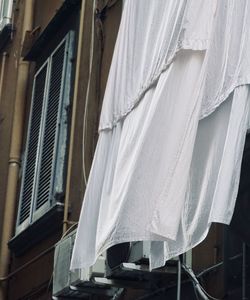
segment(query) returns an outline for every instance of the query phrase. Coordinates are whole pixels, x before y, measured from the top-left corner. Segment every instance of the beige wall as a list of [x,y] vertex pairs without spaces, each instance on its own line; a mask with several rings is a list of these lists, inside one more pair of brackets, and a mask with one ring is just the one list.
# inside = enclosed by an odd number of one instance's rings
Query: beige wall
[[58,9],[64,1],[65,0],[36,0],[35,5],[34,24],[34,28],[39,27],[40,27],[41,32],[43,31],[49,22],[53,17]]
[[[98,136],[97,130],[98,128],[99,113],[101,108],[102,101],[111,61],[116,38],[119,27],[122,7],[122,1],[118,1],[113,7],[108,10],[103,26],[105,39],[104,40],[104,50],[102,54],[97,52],[100,46],[100,42],[98,36],[95,37],[95,48],[93,72],[95,73],[91,84],[91,94],[89,100],[88,109],[87,126],[85,140],[85,163],[87,174],[89,173],[96,143]],[[79,96],[77,102],[76,128],[75,132],[73,153],[71,181],[70,188],[70,212],[69,219],[73,221],[78,221],[82,202],[85,186],[83,176],[82,168],[83,164],[82,159],[83,144],[82,146],[84,109],[85,105],[88,74],[86,67],[89,63],[87,54],[83,53],[83,56],[86,60],[85,62],[83,59],[82,63],[79,81]],[[89,31],[91,24],[91,17],[86,21],[85,30]],[[91,16],[91,9],[92,11],[91,1],[88,1],[87,9],[90,10],[85,14]],[[88,48],[83,48],[83,52],[87,51],[89,52]],[[89,36],[90,32],[85,32],[85,36]],[[99,69],[100,66],[100,75],[97,74]],[[85,40],[86,44],[90,42]],[[100,60],[100,55],[102,55],[102,59]]]
[[[14,33],[13,39],[6,49],[9,54],[6,66],[3,96],[0,105],[0,214],[0,227],[4,208],[5,190],[7,177],[8,159],[10,143],[11,127],[14,106],[18,59],[20,55],[20,46],[21,42],[20,31],[22,27],[22,23],[24,0],[18,1],[14,19],[16,31]],[[70,220],[78,220],[80,210],[84,191],[84,186],[82,178],[82,138],[83,116],[88,78],[89,52],[91,32],[93,5],[93,0],[87,0],[86,11],[86,17],[84,29],[83,59],[80,69],[80,76],[78,84],[79,95],[77,102],[76,129],[74,135],[74,141],[72,167],[72,174],[70,188]],[[101,104],[101,100],[106,82],[120,20],[121,10],[121,1],[117,1],[119,2],[107,11],[107,16],[104,23],[104,31],[106,38],[104,44],[104,50],[102,58],[100,78],[94,77],[92,85],[100,91],[100,95],[93,93],[90,100],[89,114],[87,136],[88,134],[88,141],[86,149],[86,159],[87,169],[89,170],[92,160],[97,137],[97,128],[98,116]],[[23,299],[51,299],[51,279],[53,268],[53,250],[18,273],[10,279],[9,284],[8,295],[10,300]],[[62,236],[61,228],[58,232],[28,250],[22,255],[18,257],[12,255],[11,262],[11,272],[22,266],[57,242]],[[34,18],[34,28],[39,27],[43,30],[59,8],[63,1],[61,0],[36,0]],[[29,112],[32,85],[35,68],[35,64],[31,63],[29,85],[27,92],[26,113],[26,129]],[[23,143],[25,143],[26,132],[23,138]],[[98,41],[96,46],[99,46]]]
[[[7,181],[9,153],[11,136],[12,122],[16,89],[15,88],[17,77],[17,73],[18,59],[20,52],[21,33],[23,13],[22,8],[23,4],[20,0],[19,9],[14,10],[15,26],[15,30],[13,34],[13,38],[8,45],[3,51],[8,54],[6,61],[2,94],[0,96],[0,236],[2,231],[1,228],[3,218],[3,214],[5,197]],[[2,63],[2,51],[0,55],[1,61],[0,70]],[[1,241],[1,235],[0,238]]]

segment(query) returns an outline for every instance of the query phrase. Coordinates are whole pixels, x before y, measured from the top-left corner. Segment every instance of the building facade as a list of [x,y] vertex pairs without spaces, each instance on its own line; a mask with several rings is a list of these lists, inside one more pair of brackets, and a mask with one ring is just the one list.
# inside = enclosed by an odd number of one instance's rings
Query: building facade
[[[52,299],[53,270],[55,245],[73,229],[77,227],[84,192],[93,157],[98,135],[97,130],[102,101],[122,12],[122,0],[42,0],[2,0],[0,5],[0,234],[0,299]],[[220,297],[226,294],[228,281],[228,267],[225,262],[240,251],[241,242],[220,225],[214,225],[205,241],[193,250],[190,262],[194,270],[198,272],[224,261],[224,267],[215,268],[212,274],[204,275],[203,284],[212,295]],[[137,289],[126,287],[120,299],[136,299],[151,293],[142,289]],[[161,293],[157,293],[147,299],[160,299]],[[103,296],[92,295],[93,299],[107,299]],[[233,283],[237,286],[238,279]]]

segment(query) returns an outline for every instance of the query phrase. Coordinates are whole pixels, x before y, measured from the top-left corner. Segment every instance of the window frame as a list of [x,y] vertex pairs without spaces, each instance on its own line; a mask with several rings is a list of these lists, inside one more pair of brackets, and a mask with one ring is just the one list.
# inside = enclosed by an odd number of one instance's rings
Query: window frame
[[[73,30],[70,30],[50,54],[43,64],[37,71],[34,76],[32,91],[32,96],[29,117],[26,142],[23,159],[21,183],[19,196],[18,211],[16,221],[16,235],[20,234],[23,231],[37,221],[54,207],[57,205],[62,205],[61,199],[57,199],[60,195],[57,196],[57,191],[63,191],[65,184],[65,164],[67,160],[66,156],[66,145],[67,137],[69,116],[68,115],[68,108],[70,104],[70,97],[73,73],[72,61],[74,53],[74,44],[75,34]],[[65,46],[63,60],[62,75],[59,98],[59,104],[57,112],[58,117],[56,124],[55,142],[54,142],[52,170],[51,172],[49,196],[47,201],[40,207],[36,209],[40,174],[41,170],[41,158],[43,151],[43,145],[47,113],[48,111],[49,96],[50,90],[52,65],[54,56],[63,44],[65,42]],[[29,214],[27,218],[20,223],[21,208],[23,200],[23,192],[25,180],[25,175],[31,130],[35,90],[37,78],[42,71],[47,67],[43,95],[43,101],[41,113],[41,117],[37,147],[33,183],[34,185],[30,202]],[[60,142],[62,142],[65,146],[63,150],[60,149]],[[59,176],[62,180],[55,180]]]

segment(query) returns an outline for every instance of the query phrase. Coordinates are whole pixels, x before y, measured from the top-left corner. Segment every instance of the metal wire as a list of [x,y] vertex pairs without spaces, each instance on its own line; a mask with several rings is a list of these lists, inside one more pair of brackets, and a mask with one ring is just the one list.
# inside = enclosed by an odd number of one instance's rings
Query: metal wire
[[114,295],[111,300],[118,300],[123,293],[125,289],[123,288],[122,288],[118,289],[118,290]]
[[[198,278],[199,278],[216,269],[222,266],[223,265],[223,261],[220,262],[202,271],[197,275],[195,276]],[[230,261],[233,260],[237,259],[242,257],[242,253],[240,253],[234,256],[229,258]]]
[[219,299],[214,297],[209,294],[208,293],[201,285],[199,282],[192,269],[188,267],[184,264],[182,264],[183,269],[184,269],[194,283],[195,285],[195,287],[199,295],[205,300],[210,300],[208,299],[215,300],[221,300]]

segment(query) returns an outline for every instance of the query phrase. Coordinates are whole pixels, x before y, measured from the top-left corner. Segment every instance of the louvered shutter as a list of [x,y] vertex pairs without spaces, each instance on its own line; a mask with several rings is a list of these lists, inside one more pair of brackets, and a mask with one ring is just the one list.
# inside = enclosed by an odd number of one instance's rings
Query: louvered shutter
[[31,113],[29,131],[23,173],[19,208],[17,233],[25,228],[29,224],[37,220],[62,198],[64,192],[67,139],[68,110],[70,94],[71,78],[71,71],[73,47],[73,33],[70,32],[48,59],[46,63],[38,72],[35,78],[33,92],[33,103]]
[[38,154],[39,150],[38,146],[41,133],[42,113],[45,100],[45,91],[46,81],[48,69],[48,62],[39,70],[34,79],[32,103],[29,125],[26,148],[26,152],[23,169],[24,170],[22,178],[21,192],[20,195],[19,205],[18,226],[26,227],[30,220],[32,205],[32,200],[35,195],[35,191],[36,167],[38,163]]

